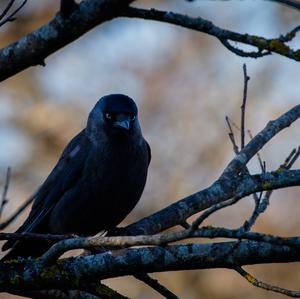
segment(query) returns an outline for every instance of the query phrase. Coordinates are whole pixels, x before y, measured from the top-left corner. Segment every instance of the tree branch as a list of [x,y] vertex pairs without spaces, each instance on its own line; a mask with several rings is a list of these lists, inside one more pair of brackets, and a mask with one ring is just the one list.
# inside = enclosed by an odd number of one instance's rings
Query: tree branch
[[138,273],[140,274],[135,274],[134,277],[143,282],[152,288],[167,299],[179,299],[178,297],[165,287],[158,282],[158,280],[154,279],[148,275],[144,273]]
[[15,1],[16,0],[11,0],[6,7],[0,16],[0,26],[4,25],[5,23],[14,21],[16,19],[15,17],[18,12],[24,7],[27,2],[27,0],[24,0],[18,8],[17,8],[11,13],[7,16],[6,16],[13,5]]
[[[205,33],[218,38],[227,49],[240,56],[256,58],[275,53],[300,62],[300,50],[294,50],[289,47],[281,37],[272,39],[267,39],[263,37],[249,34],[243,34],[221,28],[215,25],[211,22],[200,17],[195,18],[185,15],[172,12],[158,10],[156,9],[144,9],[132,7],[129,7],[121,11],[121,17],[139,18],[158,21],[172,24]],[[246,45],[252,46],[258,49],[257,52],[245,52],[230,45],[229,41],[237,42]],[[287,34],[290,38],[290,40],[295,37],[295,35],[300,29],[299,25]]]
[[265,283],[265,282],[259,280],[246,271],[242,268],[237,266],[233,269],[238,273],[254,286],[270,291],[271,291],[285,295],[291,297],[300,297],[300,291],[296,291],[285,289],[280,287]]
[[132,248],[120,251],[106,252],[106,253],[89,256],[82,256],[60,260],[54,265],[47,267],[39,260],[23,260],[0,263],[0,291],[26,290],[59,289],[78,289],[87,282],[96,279],[102,279],[127,275],[132,275],[142,272],[148,273],[165,271],[197,269],[220,268],[232,268],[237,265],[256,264],[267,263],[300,261],[300,255],[299,249],[286,246],[271,245],[263,242],[249,241],[242,241],[238,242],[231,242],[191,244],[185,244],[160,247],[152,247]]
[[0,204],[0,220],[5,205],[6,205],[8,201],[7,196],[9,185],[10,184],[11,170],[9,166],[7,169],[6,177],[4,185],[1,199]]
[[246,106],[247,98],[248,82],[250,79],[251,78],[247,75],[247,71],[246,64],[243,64],[244,83],[243,98],[241,108],[241,149],[243,149],[245,144],[245,118]]
[[120,11],[135,0],[86,0],[79,3],[76,9],[66,18],[65,15],[58,14],[48,23],[33,32],[28,34],[18,41],[11,44],[0,50],[0,82],[31,66],[40,65],[44,65],[45,58],[59,49],[75,40],[96,26],[119,15]]
[[[32,203],[35,198],[38,191],[37,191],[31,195],[14,213],[7,219],[4,221],[0,223],[0,230],[2,230],[4,229],[16,219],[28,206]],[[0,218],[1,220],[1,216]]]
[[[257,176],[238,178],[240,172],[254,155],[269,141],[282,130],[288,127],[300,117],[300,105],[293,108],[275,120],[269,122],[265,128],[251,140],[239,154],[234,157],[232,161],[228,164],[220,178],[209,187],[205,189],[188,196],[156,213],[126,227],[126,234],[134,235],[149,234],[154,234],[174,226],[185,222],[188,217],[207,208],[236,196],[241,197],[260,191],[267,190],[268,184],[273,180],[277,182],[275,188],[275,184],[269,189],[283,188],[285,183],[289,182],[294,185],[299,185],[299,181],[297,181],[297,175],[293,176],[288,175],[295,171],[287,171],[264,174]],[[284,172],[287,176],[280,176]]]

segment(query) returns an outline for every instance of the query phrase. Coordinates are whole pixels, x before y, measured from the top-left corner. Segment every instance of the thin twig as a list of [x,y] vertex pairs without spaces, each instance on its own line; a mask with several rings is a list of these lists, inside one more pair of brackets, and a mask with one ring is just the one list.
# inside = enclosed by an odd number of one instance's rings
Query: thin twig
[[231,121],[227,115],[226,118],[225,117],[229,130],[229,131],[228,135],[230,139],[233,146],[234,153],[237,154],[239,153],[239,149],[236,143],[233,130],[232,131]]
[[[255,223],[260,214],[261,214],[265,211],[269,204],[270,198],[273,192],[273,190],[267,190],[262,200],[257,201],[256,204],[255,208],[251,216],[248,220],[247,219],[242,227],[242,229],[248,230],[247,231],[251,229]],[[295,162],[298,157],[299,157],[300,153],[300,147],[297,148],[299,149],[293,149],[284,162],[277,170],[277,171],[281,171],[283,169],[290,169]]]
[[0,22],[0,26],[1,26],[8,22],[14,21],[16,19],[15,16],[23,7],[27,2],[27,0],[24,0],[22,4],[8,16],[5,19]]
[[138,273],[140,274],[135,274],[134,277],[143,282],[152,288],[156,291],[163,296],[168,299],[179,299],[179,297],[177,296],[165,287],[158,282],[158,280],[154,279],[147,274],[145,273]]
[[0,16],[0,20],[2,20],[8,12],[12,6],[14,4],[15,0],[11,0],[7,5],[3,11]]
[[246,106],[247,96],[248,82],[250,79],[251,78],[247,75],[247,71],[246,64],[243,64],[244,83],[243,96],[243,98],[241,108],[241,149],[243,149],[245,145],[245,118]]
[[225,208],[234,204],[238,202],[241,198],[239,197],[233,197],[233,198],[223,202],[217,204],[213,206],[205,211],[192,223],[191,228],[194,230],[198,229],[198,227],[202,224],[204,220],[210,216],[212,214],[221,209]]
[[2,230],[4,229],[14,221],[28,206],[32,203],[35,198],[37,193],[38,193],[38,190],[24,202],[9,218],[1,223],[0,224],[0,230]]
[[[266,171],[266,165],[265,161],[263,161],[261,157],[259,152],[257,152],[256,156],[257,156],[262,172],[263,173],[267,172]],[[253,140],[253,136],[250,130],[247,130],[248,134],[251,140],[252,138]]]
[[248,272],[243,269],[243,268],[239,266],[235,266],[233,269],[243,277],[249,282],[253,285],[260,288],[282,294],[290,297],[294,297],[296,298],[300,297],[300,291],[296,291],[283,288],[273,285],[269,284],[259,280]]
[[264,56],[271,55],[271,52],[269,51],[262,51],[259,49],[256,51],[247,52],[240,49],[231,45],[229,41],[226,39],[219,39],[222,44],[229,50],[235,54],[239,56],[244,57],[259,58]]
[[41,187],[37,189],[37,191],[32,194],[19,208],[14,214],[10,216],[7,220],[0,224],[0,230],[3,230],[5,228],[21,214],[35,199],[35,198],[39,196],[41,197],[48,193],[49,191],[52,187],[54,182],[58,179],[61,174],[61,172],[67,164],[71,163],[76,156],[77,154],[80,150],[80,145],[77,145],[76,147],[67,154],[61,158],[60,162],[55,168],[55,172],[49,177],[46,180]]
[[7,196],[9,186],[10,182],[11,172],[11,168],[9,167],[8,166],[7,170],[5,182],[1,199],[0,208],[0,220],[1,218],[4,207],[8,201]]
[[295,151],[295,155],[289,160],[291,161],[287,161],[286,166],[287,170],[288,168],[289,170],[298,158],[300,154],[300,146],[299,146],[296,152]]

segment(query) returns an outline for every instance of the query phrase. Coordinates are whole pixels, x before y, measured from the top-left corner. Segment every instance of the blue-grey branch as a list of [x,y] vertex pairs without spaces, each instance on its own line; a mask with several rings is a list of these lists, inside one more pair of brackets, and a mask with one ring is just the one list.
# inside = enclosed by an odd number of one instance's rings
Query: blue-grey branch
[[113,253],[109,252],[102,254],[87,256],[82,256],[60,260],[53,266],[45,267],[41,261],[37,260],[25,260],[21,262],[0,263],[0,291],[12,291],[16,290],[20,291],[50,289],[78,289],[92,280],[120,276],[131,275],[136,273],[136,271],[149,273],[156,272],[178,270],[203,269],[212,268],[231,268],[237,265],[244,265],[266,263],[300,261],[300,253],[298,249],[286,246],[279,246],[261,242],[251,241],[243,241],[239,242],[232,242],[189,244],[173,245],[162,247],[149,247],[129,249]]

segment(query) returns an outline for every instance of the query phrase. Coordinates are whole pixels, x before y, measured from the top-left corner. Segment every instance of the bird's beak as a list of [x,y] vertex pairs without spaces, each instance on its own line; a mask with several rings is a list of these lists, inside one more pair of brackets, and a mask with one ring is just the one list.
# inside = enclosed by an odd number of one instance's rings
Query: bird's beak
[[121,114],[117,114],[116,117],[115,121],[113,122],[113,126],[116,128],[120,129],[129,130],[130,128],[130,116],[126,114],[120,113]]

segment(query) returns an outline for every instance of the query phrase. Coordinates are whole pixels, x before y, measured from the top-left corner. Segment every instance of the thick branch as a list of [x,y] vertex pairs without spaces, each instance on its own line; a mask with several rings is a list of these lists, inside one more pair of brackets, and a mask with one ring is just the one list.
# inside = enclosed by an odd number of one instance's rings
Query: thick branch
[[247,241],[239,242],[228,242],[209,244],[192,244],[174,245],[162,247],[147,247],[130,249],[119,251],[108,252],[90,256],[82,256],[60,260],[55,264],[49,267],[45,267],[41,261],[37,260],[19,261],[4,263],[0,264],[0,291],[53,289],[79,289],[88,282],[106,278],[128,275],[132,275],[142,272],[148,273],[164,271],[197,269],[218,268],[232,268],[237,265],[300,261],[300,255],[299,249],[293,249],[292,247],[271,245],[263,242]]
[[94,27],[117,16],[122,9],[130,4],[134,0],[88,0],[80,2],[77,7],[72,10],[71,14],[67,17],[64,15],[58,14],[48,23],[14,43],[0,50],[0,82],[11,76],[31,66],[38,65],[44,65],[45,58],[59,49],[70,43],[78,38]]

